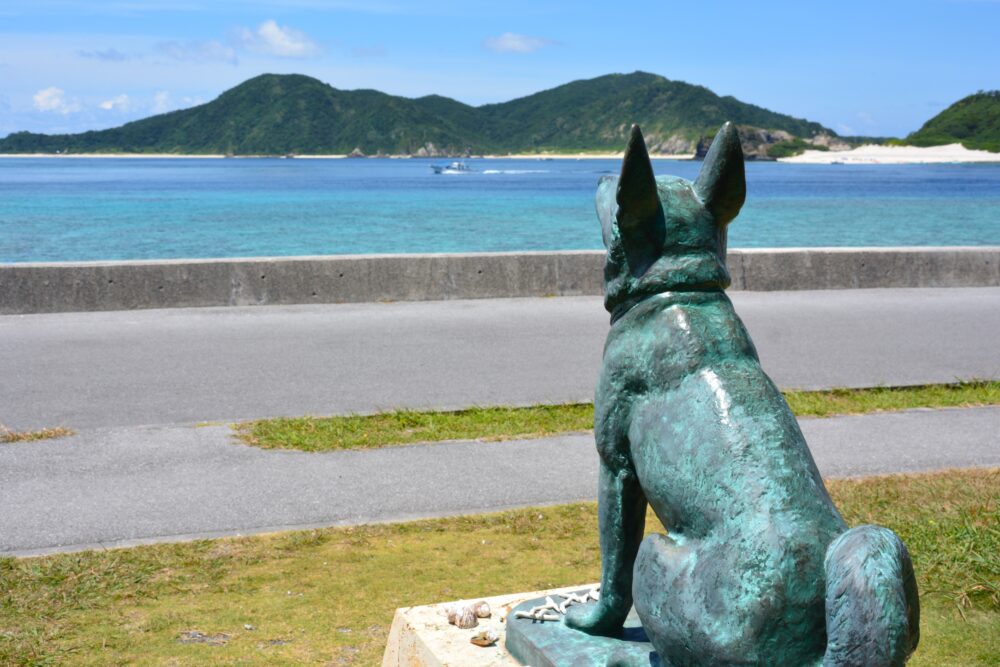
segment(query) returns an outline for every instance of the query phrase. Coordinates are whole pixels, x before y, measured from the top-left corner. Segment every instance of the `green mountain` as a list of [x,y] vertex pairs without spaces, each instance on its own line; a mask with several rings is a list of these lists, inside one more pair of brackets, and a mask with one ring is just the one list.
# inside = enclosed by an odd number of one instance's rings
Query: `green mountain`
[[411,99],[369,90],[343,91],[304,75],[260,75],[230,89],[208,104],[135,121],[113,129],[65,135],[49,135],[18,132],[0,140],[0,153],[29,152],[147,152],[252,155],[310,154],[344,154],[357,150],[364,154],[455,155],[489,153],[617,151],[624,145],[631,122],[641,123],[652,152],[691,153],[729,119],[740,126],[747,152],[763,157],[768,147],[780,142],[826,140],[837,135],[821,125],[720,96],[705,88],[642,72],[577,81],[508,102],[474,107],[437,95]]
[[658,75],[637,72],[629,75],[610,75],[574,82],[502,104],[482,106],[477,109],[493,120],[492,128],[512,138],[517,145],[536,150],[621,150],[632,122],[640,123],[651,151],[671,153],[692,152],[701,137],[711,137],[727,119],[748,129],[760,129],[780,133],[776,140],[791,139],[789,135],[807,138],[835,134],[821,125],[741,102],[731,96],[721,97],[704,87],[666,79]]
[[953,104],[939,114],[929,120],[918,130],[907,137],[905,142],[919,146],[929,146],[960,143],[967,148],[1000,152],[1000,90],[986,92],[982,91],[964,98]]

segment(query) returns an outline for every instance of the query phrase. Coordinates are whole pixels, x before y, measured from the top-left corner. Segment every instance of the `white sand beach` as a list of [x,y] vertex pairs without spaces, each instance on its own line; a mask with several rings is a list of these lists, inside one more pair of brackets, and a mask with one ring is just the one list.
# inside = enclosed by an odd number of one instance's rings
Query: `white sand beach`
[[800,155],[779,159],[780,162],[803,164],[918,164],[945,163],[988,162],[1000,162],[1000,153],[978,150],[970,150],[958,143],[946,145],[930,147],[870,145],[864,145],[848,151],[823,151],[809,150]]
[[[991,162],[1000,164],[1000,153],[968,149],[958,144],[931,147],[864,145],[848,151],[823,151],[809,150],[798,156],[778,159],[781,162],[804,164],[910,164]],[[116,158],[140,159],[144,158],[163,159],[205,158],[218,159],[228,156],[211,154],[133,153],[74,153],[70,154],[0,154],[0,158]],[[555,160],[621,159],[622,153],[561,154],[521,154],[472,156],[478,158],[495,159]],[[689,160],[695,157],[690,154],[652,154],[653,160]],[[290,156],[299,159],[346,159],[347,155],[296,155]],[[408,155],[384,155],[377,157],[385,159],[409,159],[413,157]],[[278,156],[232,156],[238,159],[265,157],[273,158]],[[436,160],[452,160],[456,158],[437,157]]]

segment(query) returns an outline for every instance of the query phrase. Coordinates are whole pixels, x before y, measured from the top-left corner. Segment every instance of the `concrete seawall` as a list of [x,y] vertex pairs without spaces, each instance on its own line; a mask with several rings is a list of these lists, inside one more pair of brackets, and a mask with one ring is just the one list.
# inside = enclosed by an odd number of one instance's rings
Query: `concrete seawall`
[[[0,264],[0,314],[13,314],[158,308],[463,299],[479,298],[596,295],[601,293],[604,251],[543,252],[289,257],[232,259]],[[743,249],[729,251],[728,262],[735,289],[758,291],[855,288],[1000,286],[1000,246],[960,247]]]

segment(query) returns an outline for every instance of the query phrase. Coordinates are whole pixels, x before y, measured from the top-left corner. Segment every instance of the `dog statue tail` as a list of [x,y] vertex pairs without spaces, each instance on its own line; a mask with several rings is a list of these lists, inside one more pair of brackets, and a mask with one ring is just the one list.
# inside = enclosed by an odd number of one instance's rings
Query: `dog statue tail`
[[873,525],[862,525],[846,531],[831,542],[825,555],[827,648],[822,663],[822,667],[894,667],[904,665],[919,641],[919,603],[914,572],[908,551],[899,537],[889,529]]

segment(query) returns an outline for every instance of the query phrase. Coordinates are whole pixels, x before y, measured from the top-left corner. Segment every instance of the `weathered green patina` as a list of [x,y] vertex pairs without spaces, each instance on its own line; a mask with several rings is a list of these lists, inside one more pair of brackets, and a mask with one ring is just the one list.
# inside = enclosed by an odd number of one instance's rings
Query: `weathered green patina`
[[[665,665],[815,665],[872,667],[904,664],[918,642],[918,597],[907,548],[893,532],[878,526],[847,527],[830,499],[796,421],[779,391],[761,368],[753,343],[723,290],[731,282],[725,264],[726,230],[745,200],[744,162],[737,131],[728,123],[717,134],[696,182],[654,175],[640,130],[634,126],[619,178],[605,177],[598,187],[597,207],[607,251],[604,303],[613,316],[595,401],[595,433],[600,460],[599,508],[602,585],[600,602],[570,609],[565,625],[594,636],[618,636],[633,604],[650,640]],[[642,538],[647,502],[668,532]]]

